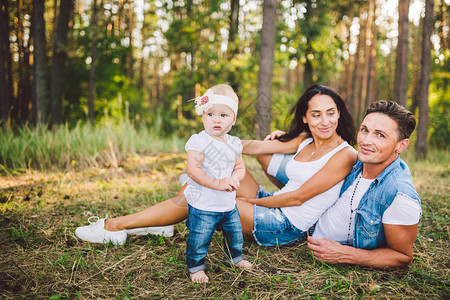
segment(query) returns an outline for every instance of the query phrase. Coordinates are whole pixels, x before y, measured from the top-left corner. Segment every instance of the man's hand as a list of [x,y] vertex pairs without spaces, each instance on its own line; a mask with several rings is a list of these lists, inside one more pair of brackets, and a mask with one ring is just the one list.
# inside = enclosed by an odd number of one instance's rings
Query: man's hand
[[333,264],[346,262],[346,258],[349,258],[348,250],[353,248],[352,247],[341,245],[340,243],[333,241],[328,238],[317,239],[317,238],[308,237],[308,248],[312,250],[315,257],[324,262]]
[[277,130],[268,135],[264,138],[264,141],[270,140],[274,140],[279,137],[285,134],[285,132],[283,131]]

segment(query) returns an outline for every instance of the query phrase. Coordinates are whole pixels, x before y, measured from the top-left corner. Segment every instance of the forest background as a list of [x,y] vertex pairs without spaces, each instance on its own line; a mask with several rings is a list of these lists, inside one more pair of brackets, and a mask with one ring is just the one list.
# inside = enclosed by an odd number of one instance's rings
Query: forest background
[[[449,0],[312,0],[308,1],[288,0],[166,0],[0,0],[0,245],[0,298],[64,299],[85,298],[120,299],[142,298],[291,299],[378,298],[449,299],[450,195],[448,148],[450,140],[450,31]],[[307,87],[316,83],[330,86],[341,93],[358,125],[366,106],[377,100],[396,100],[415,113],[419,123],[409,148],[402,156],[410,167],[415,185],[421,197],[423,214],[414,248],[414,259],[409,267],[396,270],[380,270],[348,265],[328,265],[316,260],[303,242],[290,247],[263,248],[246,240],[243,251],[256,267],[249,273],[224,266],[220,235],[215,234],[208,256],[208,271],[212,284],[199,286],[191,283],[185,267],[185,244],[188,232],[184,223],[176,224],[174,237],[150,236],[130,237],[123,247],[82,242],[74,234],[75,228],[86,224],[89,217],[97,215],[106,218],[133,213],[172,197],[180,188],[177,177],[186,170],[185,142],[191,134],[200,130],[202,125],[189,100],[202,94],[209,86],[225,82],[230,83],[240,97],[239,117],[231,133],[242,138],[260,138],[273,129],[286,129],[289,123],[290,109]],[[247,168],[265,188],[273,189],[254,158],[245,156]]]
[[[260,138],[272,129],[286,129],[289,121],[290,109],[304,90],[314,83],[325,84],[341,92],[358,125],[365,108],[375,100],[396,100],[416,113],[419,119],[417,153],[425,157],[427,144],[443,148],[448,148],[450,115],[449,69],[449,4],[447,0],[428,1],[412,0],[305,1],[197,0],[180,1],[116,0],[25,0],[11,1],[1,0],[0,62],[0,123],[4,134],[12,128],[30,128],[37,124],[51,129],[63,123],[69,130],[87,123],[98,127],[108,123],[130,122],[132,128],[145,128],[157,137],[166,138],[175,135],[184,139],[201,128],[201,124],[193,112],[193,104],[186,101],[202,94],[211,85],[226,82],[231,84],[241,99],[238,122],[232,133],[244,138]],[[7,167],[16,166],[3,156],[0,163]],[[270,22],[263,28],[263,17]]]

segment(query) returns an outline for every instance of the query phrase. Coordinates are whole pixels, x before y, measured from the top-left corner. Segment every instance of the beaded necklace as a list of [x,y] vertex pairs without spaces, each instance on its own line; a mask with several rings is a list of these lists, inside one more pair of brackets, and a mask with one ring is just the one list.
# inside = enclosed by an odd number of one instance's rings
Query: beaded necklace
[[358,187],[359,183],[361,179],[361,174],[359,174],[353,193],[351,197],[350,204],[350,215],[348,231],[347,244],[348,245],[350,245],[350,234],[351,230],[352,218],[353,212],[357,209],[352,209],[353,198],[354,198],[356,191]]

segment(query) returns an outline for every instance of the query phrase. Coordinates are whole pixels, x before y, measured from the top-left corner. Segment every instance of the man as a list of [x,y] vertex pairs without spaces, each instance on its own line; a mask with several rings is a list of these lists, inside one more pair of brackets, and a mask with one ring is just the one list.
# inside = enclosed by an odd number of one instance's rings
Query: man
[[319,260],[329,263],[342,263],[355,264],[382,268],[408,265],[413,259],[413,245],[417,235],[421,214],[420,199],[413,185],[410,172],[406,164],[398,155],[409,146],[409,138],[415,127],[416,123],[412,114],[403,107],[394,102],[380,101],[372,104],[367,110],[357,136],[358,152],[358,162],[345,180],[338,201],[321,216],[316,225],[312,237],[308,237],[308,246]]

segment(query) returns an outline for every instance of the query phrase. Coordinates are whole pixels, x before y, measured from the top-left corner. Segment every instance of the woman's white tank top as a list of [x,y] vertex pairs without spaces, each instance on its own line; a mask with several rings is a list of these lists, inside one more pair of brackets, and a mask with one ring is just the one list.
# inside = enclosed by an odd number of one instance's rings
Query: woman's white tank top
[[[314,224],[327,208],[331,206],[338,199],[343,180],[336,185],[323,193],[316,196],[308,200],[299,206],[283,207],[281,209],[291,223],[301,230],[306,231]],[[285,186],[280,190],[273,194],[276,195],[285,193],[297,190],[300,187],[323,167],[333,155],[345,147],[349,147],[355,151],[346,141],[342,143],[334,149],[317,160],[306,162],[300,162],[295,160],[296,155],[307,145],[314,141],[312,138],[308,138],[301,143],[298,148],[296,153],[293,157],[286,165],[286,174],[289,180]]]

